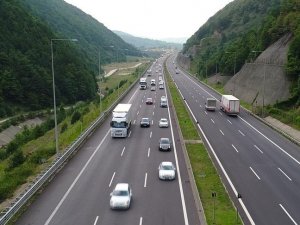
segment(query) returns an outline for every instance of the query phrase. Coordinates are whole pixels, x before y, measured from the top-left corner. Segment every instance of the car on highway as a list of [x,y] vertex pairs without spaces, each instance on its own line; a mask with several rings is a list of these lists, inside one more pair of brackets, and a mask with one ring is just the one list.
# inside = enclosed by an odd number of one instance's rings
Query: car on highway
[[160,86],[159,84],[159,89],[164,89],[164,85],[162,83]]
[[171,151],[171,143],[169,138],[160,138],[159,143],[159,150],[162,151]]
[[155,79],[151,79],[150,84],[151,86],[155,86],[156,85],[155,80]]
[[151,89],[149,90],[154,91],[156,90],[156,87],[155,86],[151,86]]
[[176,169],[172,162],[161,162],[158,168],[159,172],[159,179],[164,180],[174,180],[176,176]]
[[168,107],[167,100],[168,99],[164,96],[162,96],[160,100],[160,107]]
[[168,124],[169,126],[168,121],[166,118],[161,118],[159,122],[159,127],[162,128],[168,128]]
[[110,208],[113,209],[126,209],[130,208],[130,205],[132,197],[132,191],[128,183],[118,183],[115,187],[113,191],[110,195]]
[[146,101],[147,106],[148,105],[152,105],[153,103],[153,99],[151,98],[147,98]]
[[150,119],[148,118],[142,118],[140,123],[140,127],[150,127]]
[[162,80],[162,76],[160,76],[158,78],[160,82]]

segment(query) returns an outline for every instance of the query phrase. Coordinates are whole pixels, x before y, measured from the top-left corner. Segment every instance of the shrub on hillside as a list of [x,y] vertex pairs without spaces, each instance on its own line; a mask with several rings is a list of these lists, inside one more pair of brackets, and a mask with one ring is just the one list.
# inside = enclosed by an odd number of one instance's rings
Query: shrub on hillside
[[72,116],[71,120],[71,124],[73,124],[77,122],[81,117],[81,113],[77,111],[75,111]]

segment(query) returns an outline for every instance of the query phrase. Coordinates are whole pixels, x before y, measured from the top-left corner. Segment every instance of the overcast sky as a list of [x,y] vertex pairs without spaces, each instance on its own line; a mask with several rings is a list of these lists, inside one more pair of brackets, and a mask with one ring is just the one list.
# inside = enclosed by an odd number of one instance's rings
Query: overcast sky
[[189,37],[195,33],[207,20],[226,5],[233,0],[149,0],[64,0],[67,2],[78,7],[85,12],[91,15],[106,26],[109,30],[118,30],[140,37],[144,37],[154,39],[174,38]]

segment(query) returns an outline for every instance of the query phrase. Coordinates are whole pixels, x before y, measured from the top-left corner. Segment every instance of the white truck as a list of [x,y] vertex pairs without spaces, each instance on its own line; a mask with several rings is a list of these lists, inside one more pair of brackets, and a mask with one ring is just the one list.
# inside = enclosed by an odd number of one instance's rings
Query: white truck
[[232,95],[222,95],[221,99],[220,108],[222,110],[227,114],[230,115],[238,115],[240,111],[240,103],[239,99]]
[[216,107],[216,99],[212,98],[207,98],[205,104],[205,109],[208,111],[215,111]]
[[129,104],[118,104],[115,108],[112,113],[112,120],[110,124],[111,126],[111,137],[127,137],[131,126],[132,116],[133,114],[131,106],[133,105]]
[[147,88],[147,79],[143,77],[141,78],[140,79],[139,84],[140,86],[141,91],[142,90],[146,90]]

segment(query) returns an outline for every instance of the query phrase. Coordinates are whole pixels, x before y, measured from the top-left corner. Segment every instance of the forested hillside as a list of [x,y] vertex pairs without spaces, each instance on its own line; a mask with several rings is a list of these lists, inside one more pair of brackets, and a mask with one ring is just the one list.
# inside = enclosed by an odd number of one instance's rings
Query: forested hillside
[[176,49],[180,50],[182,48],[182,44],[165,42],[166,41],[155,40],[146,38],[136,37],[127,33],[120,31],[113,31],[119,36],[126,42],[133,45],[134,46],[141,49],[148,49],[157,48]]
[[60,36],[67,38],[75,38],[79,40],[78,46],[92,64],[97,70],[99,50],[100,51],[102,63],[107,63],[118,60],[121,61],[125,61],[125,55],[140,55],[141,53],[131,45],[125,42],[113,32],[105,27],[104,25],[89,15],[85,13],[76,7],[61,0],[20,0],[30,11],[45,22]]
[[[20,4],[20,0],[1,0],[0,3],[0,99],[0,117],[14,115],[19,109],[32,110],[43,108],[49,108],[53,106],[52,87],[51,61],[50,40],[58,37],[47,25],[27,12]],[[56,91],[58,104],[63,103],[73,103],[79,100],[85,100],[93,98],[96,92],[96,85],[94,75],[91,67],[84,58],[76,46],[76,43],[56,43],[54,50],[56,81],[57,86]]]
[[208,20],[187,42],[184,46],[183,52],[190,56],[192,71],[203,77],[215,73],[216,69],[223,74],[232,75],[242,67],[246,61],[254,60],[259,54],[259,52],[264,50],[281,37],[286,34],[292,34],[293,39],[289,50],[287,62],[285,66],[288,77],[293,83],[291,92],[293,97],[292,104],[300,105],[300,94],[299,85],[300,63],[300,0],[271,0],[267,1],[255,0],[235,0]]

